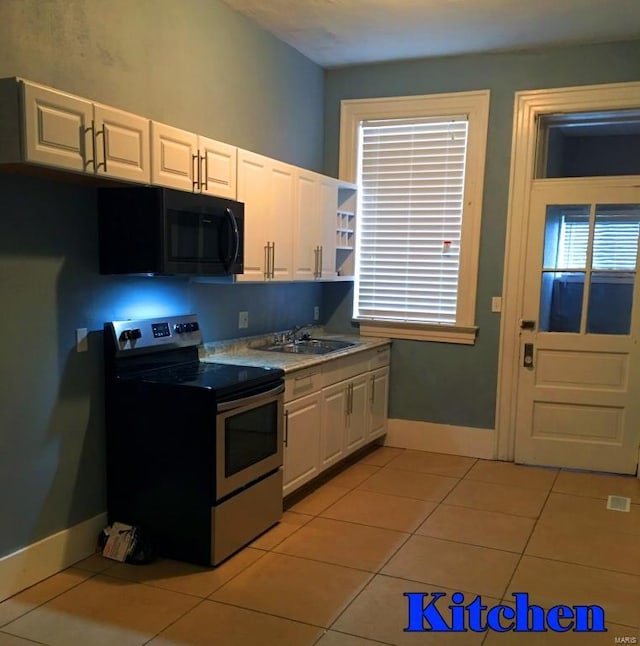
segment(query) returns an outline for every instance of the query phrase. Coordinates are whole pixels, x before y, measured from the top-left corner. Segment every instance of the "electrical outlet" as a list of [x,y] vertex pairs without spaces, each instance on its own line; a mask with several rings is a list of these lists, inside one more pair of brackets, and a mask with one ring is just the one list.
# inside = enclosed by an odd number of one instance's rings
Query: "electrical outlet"
[[88,351],[88,332],[87,328],[77,328],[76,331],[76,351],[79,353]]
[[491,311],[495,313],[500,313],[502,308],[502,297],[498,296],[494,296],[491,300]]
[[239,329],[245,329],[249,327],[249,324],[248,311],[240,311],[239,314],[238,325]]
[[320,317],[320,310],[319,306],[314,306],[313,320],[316,321],[318,321]]

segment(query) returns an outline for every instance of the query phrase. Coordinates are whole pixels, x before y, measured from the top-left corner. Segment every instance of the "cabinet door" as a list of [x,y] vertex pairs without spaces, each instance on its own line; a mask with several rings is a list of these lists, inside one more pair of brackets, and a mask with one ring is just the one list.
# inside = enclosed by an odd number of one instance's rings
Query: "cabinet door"
[[152,167],[151,180],[153,184],[189,191],[193,191],[198,186],[198,161],[197,148],[198,138],[195,134],[152,121],[151,127],[152,149]]
[[344,451],[344,437],[346,428],[347,406],[347,384],[343,382],[322,390],[322,402],[320,456],[321,469],[325,469],[342,458]]
[[349,453],[364,445],[367,433],[369,420],[368,393],[368,380],[367,375],[361,375],[349,381],[348,402],[348,410],[346,430],[344,438],[345,440],[345,453]]
[[24,82],[22,86],[23,90],[25,153],[25,161],[83,172],[87,171],[93,173],[94,169],[93,146],[91,124],[93,111],[92,102],[33,84]]
[[199,137],[198,144],[200,159],[200,186],[203,193],[236,200],[237,195],[237,148],[233,146],[203,137]]
[[318,277],[319,248],[322,243],[322,237],[318,209],[319,199],[319,185],[318,176],[314,173],[298,169],[296,173],[293,252],[294,264],[294,277],[298,280],[312,280]]
[[389,381],[389,367],[384,367],[371,372],[368,377],[369,381],[368,385],[369,405],[368,440],[374,439],[385,434],[387,430]]
[[95,131],[94,135],[96,166],[97,173],[105,176],[145,183],[149,183],[151,178],[150,165],[150,123],[148,119],[99,104],[94,104],[94,123]]
[[318,392],[290,402],[286,405],[285,412],[286,418],[284,458],[284,486],[283,493],[286,495],[314,477],[319,471],[320,412],[321,406],[321,394]]
[[290,281],[293,277],[293,267],[292,250],[293,228],[294,191],[295,167],[269,159],[269,190],[268,194],[269,206],[269,219],[267,225],[267,239],[272,243],[271,260],[271,279]]
[[321,180],[319,190],[319,215],[322,229],[321,274],[322,278],[328,279],[336,277],[336,215],[338,199],[338,185],[337,181],[324,176]]
[[266,279],[267,242],[268,238],[267,228],[269,216],[269,159],[265,157],[243,150],[238,150],[238,169],[237,173],[238,193],[238,200],[245,203],[245,226],[244,273],[235,277],[237,281],[262,281]]

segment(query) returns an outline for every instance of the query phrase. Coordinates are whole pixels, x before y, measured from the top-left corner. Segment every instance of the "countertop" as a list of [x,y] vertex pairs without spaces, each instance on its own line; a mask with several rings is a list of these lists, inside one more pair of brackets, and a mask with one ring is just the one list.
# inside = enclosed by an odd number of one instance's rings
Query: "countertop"
[[204,345],[200,350],[200,361],[252,366],[281,368],[287,373],[322,364],[329,361],[386,345],[392,343],[389,338],[367,337],[355,335],[335,335],[325,333],[321,326],[313,329],[309,332],[311,337],[341,340],[355,343],[356,345],[340,350],[321,355],[275,352],[255,349],[255,346],[264,345],[272,342],[274,334],[270,334],[231,340],[211,342]]

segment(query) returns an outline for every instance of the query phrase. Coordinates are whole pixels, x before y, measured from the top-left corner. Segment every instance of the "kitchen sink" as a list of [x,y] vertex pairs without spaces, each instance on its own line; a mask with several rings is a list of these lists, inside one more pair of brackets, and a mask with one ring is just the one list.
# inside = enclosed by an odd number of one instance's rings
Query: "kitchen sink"
[[309,338],[289,342],[272,344],[256,347],[253,349],[274,352],[322,355],[357,345],[357,343],[330,339],[323,339]]

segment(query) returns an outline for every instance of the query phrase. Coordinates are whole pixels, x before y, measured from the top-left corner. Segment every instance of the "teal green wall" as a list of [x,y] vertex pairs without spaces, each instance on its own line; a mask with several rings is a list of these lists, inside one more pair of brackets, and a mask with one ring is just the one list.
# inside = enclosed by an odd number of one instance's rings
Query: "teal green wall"
[[[491,297],[501,293],[505,238],[513,116],[514,93],[520,90],[640,80],[640,40],[611,44],[548,49],[542,51],[473,55],[341,68],[327,71],[325,85],[325,170],[328,174],[337,173],[338,157],[340,100],[345,99],[410,95],[490,89],[491,100],[483,207],[476,323],[479,327],[477,342],[473,347],[429,342],[395,341],[392,354],[390,417],[473,427],[493,428],[496,402],[500,315],[490,312]],[[342,329],[348,328],[353,292],[337,285],[325,287],[325,299],[331,306],[330,326]]]
[[[0,340],[0,526],[0,557],[106,510],[101,329],[105,320],[199,312],[206,341],[237,336],[237,311],[249,310],[251,335],[309,322],[322,297],[320,285],[222,285],[193,283],[177,278],[100,277],[97,266],[96,189],[74,183],[0,172]],[[0,76],[21,76],[314,170],[322,170],[323,72],[318,66],[214,0],[0,0]],[[75,328],[89,328],[89,352],[75,353]]]

